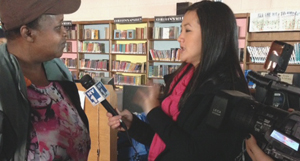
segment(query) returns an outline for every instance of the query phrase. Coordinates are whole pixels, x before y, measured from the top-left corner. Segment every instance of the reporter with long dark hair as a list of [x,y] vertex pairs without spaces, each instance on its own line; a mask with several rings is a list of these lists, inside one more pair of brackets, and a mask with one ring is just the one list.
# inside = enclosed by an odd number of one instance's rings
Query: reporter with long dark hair
[[235,159],[242,150],[242,144],[244,136],[241,132],[230,124],[225,124],[221,130],[216,130],[206,125],[206,120],[214,95],[221,90],[237,90],[245,93],[249,93],[248,87],[239,63],[238,56],[238,42],[237,27],[235,17],[232,11],[226,4],[220,2],[202,1],[194,4],[187,8],[182,24],[182,30],[178,40],[181,48],[180,57],[183,62],[180,68],[166,79],[166,86],[164,98],[162,102],[158,99],[159,95],[159,87],[155,85],[146,92],[139,92],[139,99],[135,99],[136,103],[142,107],[148,118],[149,124],[143,122],[127,110],[122,111],[119,116],[112,116],[109,112],[107,115],[109,118],[109,126],[115,129],[123,130],[120,126],[119,119],[122,119],[128,127],[130,136],[140,142],[151,146],[148,159],[157,161],[164,160],[168,161],[185,160],[191,161],[195,160],[212,161],[218,161],[222,160],[231,161]]

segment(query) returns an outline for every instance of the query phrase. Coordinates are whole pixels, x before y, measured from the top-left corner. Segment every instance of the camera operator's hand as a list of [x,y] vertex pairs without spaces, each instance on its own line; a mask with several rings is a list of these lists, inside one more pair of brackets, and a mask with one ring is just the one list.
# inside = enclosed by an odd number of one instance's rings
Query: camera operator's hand
[[289,112],[294,112],[295,110],[293,108],[289,108],[288,111]]
[[248,138],[245,140],[246,144],[246,148],[247,152],[253,161],[274,161],[273,159],[263,152],[257,144],[256,139],[250,134],[249,133],[249,138]]

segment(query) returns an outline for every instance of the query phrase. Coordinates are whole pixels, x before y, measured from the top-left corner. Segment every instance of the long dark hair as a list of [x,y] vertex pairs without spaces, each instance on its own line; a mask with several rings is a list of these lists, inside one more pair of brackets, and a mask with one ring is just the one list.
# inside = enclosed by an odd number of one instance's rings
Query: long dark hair
[[[179,103],[179,109],[181,109],[191,94],[205,83],[212,80],[214,84],[222,83],[223,82],[232,83],[232,87],[234,88],[235,81],[239,80],[244,77],[242,70],[239,63],[238,52],[238,43],[237,26],[235,17],[232,11],[226,4],[220,2],[202,1],[201,2],[197,2],[187,8],[185,12],[196,11],[198,16],[198,17],[201,28],[202,37],[202,41],[198,43],[202,43],[202,50],[200,54],[200,64],[196,68],[192,78],[183,94]],[[246,80],[244,79],[242,83],[244,87],[243,92],[248,91]],[[175,73],[173,77],[187,64],[183,63],[179,69]],[[165,92],[169,91],[169,83],[168,81]]]

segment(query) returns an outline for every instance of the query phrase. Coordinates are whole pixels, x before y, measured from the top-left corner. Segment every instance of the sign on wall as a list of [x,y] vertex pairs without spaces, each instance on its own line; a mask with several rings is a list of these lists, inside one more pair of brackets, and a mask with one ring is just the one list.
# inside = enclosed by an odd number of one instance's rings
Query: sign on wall
[[249,32],[255,32],[274,31],[287,31],[300,30],[300,11],[280,11],[278,12],[269,12],[251,13],[250,16],[250,21]]
[[124,24],[129,23],[141,23],[142,21],[142,17],[141,16],[139,17],[134,17],[120,18],[114,18],[114,23]]

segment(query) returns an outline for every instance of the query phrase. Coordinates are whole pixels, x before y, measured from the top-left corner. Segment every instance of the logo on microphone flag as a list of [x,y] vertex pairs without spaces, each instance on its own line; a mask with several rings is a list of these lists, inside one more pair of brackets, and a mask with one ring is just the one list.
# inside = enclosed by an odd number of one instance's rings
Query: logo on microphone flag
[[103,97],[104,95],[104,98],[108,98],[107,97],[110,93],[109,92],[103,84],[102,82],[97,82],[95,85],[100,92]]
[[86,97],[89,99],[93,106],[95,106],[100,103],[105,99],[104,95],[102,95],[100,91],[95,87],[97,86],[92,86],[92,87],[88,89],[85,93]]

